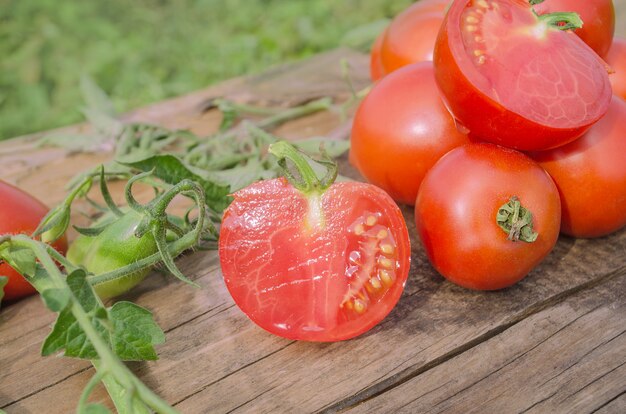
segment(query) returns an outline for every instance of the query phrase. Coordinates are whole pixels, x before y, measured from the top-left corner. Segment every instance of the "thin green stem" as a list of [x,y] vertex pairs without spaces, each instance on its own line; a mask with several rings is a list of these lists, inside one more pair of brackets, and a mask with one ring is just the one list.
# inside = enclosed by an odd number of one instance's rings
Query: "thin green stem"
[[85,410],[88,398],[97,384],[101,381],[106,372],[107,371],[101,370],[103,371],[98,371],[92,376],[87,384],[83,390],[80,397],[77,408],[77,412],[80,413]]
[[283,112],[267,118],[257,123],[257,126],[261,128],[272,128],[293,119],[308,115],[324,110],[330,109],[332,105],[332,99],[325,97],[300,106],[288,109]]

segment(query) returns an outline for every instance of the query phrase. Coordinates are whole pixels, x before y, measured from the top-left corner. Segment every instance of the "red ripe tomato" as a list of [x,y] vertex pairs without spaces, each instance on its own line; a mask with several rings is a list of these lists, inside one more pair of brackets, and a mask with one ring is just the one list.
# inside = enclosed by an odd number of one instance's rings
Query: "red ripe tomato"
[[613,93],[626,100],[626,39],[615,38],[611,47],[606,57],[606,61],[614,72],[609,75],[609,78],[613,89]]
[[556,12],[574,12],[578,13],[583,22],[582,28],[576,29],[575,33],[596,52],[599,56],[605,56],[609,49],[613,40],[615,25],[615,12],[612,0],[546,0],[541,3],[534,6],[534,10],[540,15]]
[[[42,218],[47,214],[48,208],[42,203],[30,195],[15,187],[0,180],[0,231],[0,235],[9,234],[32,234],[37,227]],[[0,264],[0,276],[8,276],[8,282],[4,288],[4,296],[3,300],[8,301],[14,300],[32,294],[36,292],[35,288],[28,282],[22,276],[6,263]],[[67,250],[67,242],[64,236],[52,245],[59,251],[63,253]]]
[[435,81],[431,62],[422,62],[407,66],[387,76],[379,82],[362,102],[355,115],[351,136],[350,160],[368,181],[384,189],[396,200],[410,205],[414,204],[419,186],[425,174],[439,158],[451,149],[469,142],[467,136],[457,130],[453,119],[443,104]]
[[403,66],[420,61],[432,61],[435,41],[445,14],[445,10],[450,2],[449,0],[422,0],[415,3],[394,18],[387,29],[380,45],[380,60],[384,73],[387,74]]
[[350,182],[336,183],[322,192],[303,193],[282,178],[257,182],[234,194],[234,200],[225,212],[220,232],[219,245],[220,262],[226,285],[236,303],[254,322],[267,331],[289,339],[313,341],[336,341],[352,338],[365,332],[382,320],[391,310],[399,299],[408,275],[410,256],[408,232],[400,210],[389,196],[377,187],[364,183]]
[[381,54],[381,48],[384,37],[387,31],[385,30],[379,34],[372,46],[370,54],[370,76],[372,81],[376,81],[384,76],[384,67],[383,67],[380,54]]
[[604,62],[574,34],[554,28],[535,15],[526,0],[458,0],[452,4],[443,25],[435,47],[435,77],[449,108],[460,123],[467,127],[472,135],[487,141],[522,150],[539,150],[557,147],[573,140],[581,135],[607,111],[611,96],[611,89]]
[[[467,288],[483,290],[494,290],[510,286],[525,276],[551,251],[558,238],[561,209],[557,188],[547,173],[526,155],[513,150],[487,143],[472,143],[453,150],[440,159],[426,176],[419,191],[415,208],[417,230],[429,259],[435,269],[450,281]],[[515,207],[511,197],[517,197],[519,203],[533,215],[529,219],[521,209],[518,216],[532,222],[532,229],[520,230],[521,240],[513,241],[497,222],[506,218],[513,219]],[[537,232],[537,239],[531,242],[533,232]],[[522,221],[515,225],[520,227],[526,222]]]
[[607,114],[581,138],[560,148],[536,153],[531,155],[553,178],[559,190],[562,203],[562,213],[561,232],[576,237],[599,237],[613,232],[626,226],[626,103],[621,98],[614,96]]

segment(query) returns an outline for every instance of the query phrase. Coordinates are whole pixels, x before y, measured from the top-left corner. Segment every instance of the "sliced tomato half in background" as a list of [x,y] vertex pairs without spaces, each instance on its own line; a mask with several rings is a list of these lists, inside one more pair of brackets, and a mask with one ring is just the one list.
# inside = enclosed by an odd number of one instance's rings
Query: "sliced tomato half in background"
[[526,0],[458,0],[452,4],[441,29],[435,47],[434,63],[436,80],[450,110],[461,124],[468,128],[472,136],[519,150],[539,150],[557,147],[577,138],[606,113],[611,97],[611,89],[605,64],[574,32],[559,30],[536,16]]
[[605,56],[611,46],[613,39],[615,27],[615,12],[612,0],[546,0],[534,6],[534,10],[540,15],[556,12],[574,12],[578,13],[583,22],[583,26],[573,31],[600,56]]
[[336,341],[352,338],[365,332],[381,321],[393,308],[401,296],[410,265],[410,246],[407,228],[400,210],[386,193],[373,185],[354,182],[336,183],[320,194],[306,194],[295,188],[286,179],[274,179],[256,183],[234,194],[234,200],[224,214],[219,241],[219,255],[226,286],[239,308],[260,327],[284,338],[313,341]]

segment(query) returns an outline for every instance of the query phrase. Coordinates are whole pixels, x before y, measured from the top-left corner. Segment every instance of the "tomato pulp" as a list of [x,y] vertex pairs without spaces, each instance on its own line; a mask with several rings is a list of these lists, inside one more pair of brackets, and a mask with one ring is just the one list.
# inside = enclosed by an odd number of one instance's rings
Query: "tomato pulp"
[[431,62],[420,62],[402,68],[388,75],[377,84],[363,101],[355,114],[351,136],[350,160],[367,180],[388,192],[396,200],[413,206],[421,181],[426,173],[438,159],[451,149],[469,142],[468,137],[456,128],[454,120],[443,104],[435,81]]
[[389,313],[401,296],[410,265],[410,248],[408,234],[401,212],[388,195],[372,185],[354,182],[334,184],[320,194],[305,195],[282,178],[258,182],[234,194],[234,200],[224,214],[219,239],[219,256],[226,286],[237,304],[254,322],[267,331],[286,338],[313,341],[334,341],[352,338],[372,328]]
[[[415,218],[418,232],[428,257],[434,268],[448,280],[467,288],[483,290],[494,290],[510,286],[524,277],[552,250],[558,238],[561,210],[559,195],[556,186],[548,174],[530,158],[520,152],[490,144],[471,143],[453,150],[441,158],[426,175],[419,190],[415,208]],[[533,241],[514,240],[498,225],[498,218],[503,206],[514,197],[532,214],[530,222],[537,239]]]
[[452,4],[439,33],[435,47],[434,64],[437,83],[450,110],[460,123],[467,127],[472,135],[487,141],[522,150],[541,150],[560,146],[580,136],[607,111],[611,96],[611,88],[604,62],[582,40],[572,33],[556,29],[536,16],[526,0],[458,0]]
[[606,235],[626,226],[626,102],[614,95],[608,113],[584,135],[579,139],[571,143],[553,150],[534,153],[533,157],[553,178],[559,190],[562,203],[562,217],[561,232],[572,236],[589,238]]
[[[48,213],[48,208],[41,202],[30,195],[17,188],[0,180],[0,235],[5,234],[24,234],[31,235],[35,230],[41,220]],[[3,300],[9,301],[33,294],[36,292],[35,288],[22,276],[5,262],[0,265],[0,276],[8,276],[8,282],[4,289],[5,294]],[[53,243],[53,247],[59,251],[64,253],[67,248],[67,242],[65,236]]]

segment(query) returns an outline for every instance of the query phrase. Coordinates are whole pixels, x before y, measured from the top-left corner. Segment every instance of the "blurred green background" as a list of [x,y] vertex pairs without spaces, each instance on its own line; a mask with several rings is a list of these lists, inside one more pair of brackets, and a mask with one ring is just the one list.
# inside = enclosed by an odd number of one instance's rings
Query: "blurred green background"
[[0,0],[0,139],[65,125],[82,120],[79,82],[81,75],[88,74],[111,96],[118,111],[124,111],[169,97],[179,95],[237,75],[256,73],[271,65],[296,60],[345,44],[367,48],[371,39],[388,19],[410,4],[410,0],[69,0]]

